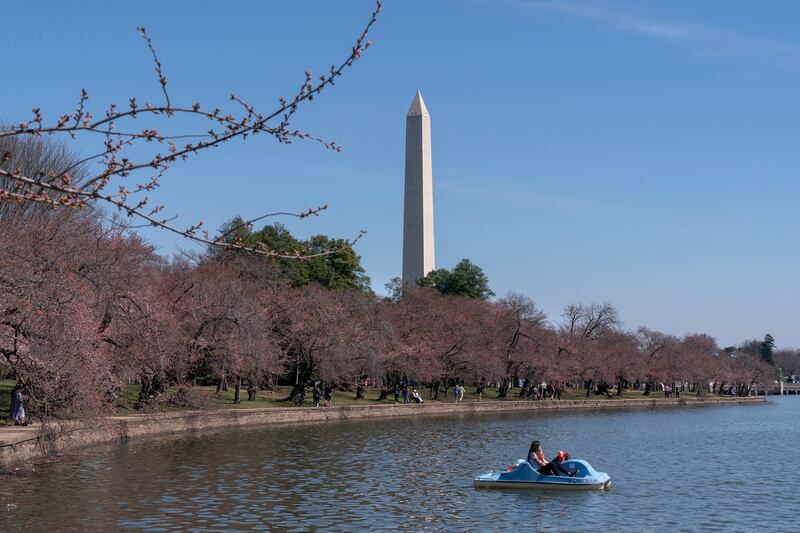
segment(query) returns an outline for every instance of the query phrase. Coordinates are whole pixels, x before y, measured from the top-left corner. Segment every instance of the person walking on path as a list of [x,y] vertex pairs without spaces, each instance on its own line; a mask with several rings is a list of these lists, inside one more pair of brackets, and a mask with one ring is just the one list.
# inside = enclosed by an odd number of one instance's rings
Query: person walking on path
[[455,388],[455,399],[457,403],[462,401],[464,397],[465,390],[463,386],[459,383]]
[[18,382],[12,392],[11,404],[9,410],[10,418],[14,421],[15,425],[27,425],[24,407],[24,397],[21,384]]
[[331,384],[326,384],[325,388],[324,389],[324,396],[325,406],[331,406],[332,395],[333,391],[331,386],[329,385]]
[[399,404],[400,388],[399,384],[395,384],[393,391],[394,398],[395,402],[395,404]]
[[312,395],[313,393],[313,406],[315,407],[319,407],[320,403],[321,393],[319,386],[319,384],[315,382],[313,388]]
[[404,385],[401,392],[402,392],[403,403],[408,405],[409,401],[409,395],[408,386]]

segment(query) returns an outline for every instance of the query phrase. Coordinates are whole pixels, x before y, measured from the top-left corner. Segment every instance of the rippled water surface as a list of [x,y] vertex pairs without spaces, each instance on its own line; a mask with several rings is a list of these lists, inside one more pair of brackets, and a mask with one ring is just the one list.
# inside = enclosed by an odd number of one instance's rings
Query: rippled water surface
[[[800,397],[782,397],[760,405],[557,413],[493,414],[343,422],[228,431],[129,444],[88,451],[48,467],[36,475],[4,482],[0,490],[0,531],[85,530],[327,530],[676,531],[800,531]],[[471,479],[481,471],[505,467],[526,453],[532,438],[540,439],[548,456],[563,448],[611,475],[614,487],[608,493],[474,490]]]

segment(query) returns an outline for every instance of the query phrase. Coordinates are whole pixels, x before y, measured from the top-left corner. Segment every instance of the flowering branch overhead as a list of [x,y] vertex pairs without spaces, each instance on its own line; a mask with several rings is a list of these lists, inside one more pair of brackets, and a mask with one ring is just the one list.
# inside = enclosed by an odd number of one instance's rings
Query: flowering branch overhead
[[[269,113],[261,113],[239,96],[231,94],[229,98],[241,108],[240,114],[226,114],[218,107],[210,107],[195,103],[188,105],[175,105],[169,95],[167,79],[151,39],[144,27],[138,28],[152,55],[155,70],[164,99],[164,104],[140,103],[132,96],[124,109],[111,104],[102,116],[96,116],[88,110],[89,93],[83,88],[74,112],[61,115],[49,125],[38,108],[33,108],[31,120],[0,129],[0,138],[25,136],[60,135],[76,139],[79,134],[97,135],[102,138],[102,150],[58,171],[21,172],[14,162],[21,156],[10,151],[0,154],[0,201],[39,203],[55,208],[81,209],[91,203],[110,205],[146,226],[158,227],[197,242],[270,256],[307,258],[337,252],[330,249],[320,254],[286,256],[272,250],[228,239],[235,228],[218,237],[211,237],[200,222],[183,229],[173,224],[174,217],[164,217],[164,205],[151,206],[148,194],[160,186],[160,180],[173,163],[187,159],[229,141],[261,133],[268,134],[280,143],[289,144],[296,140],[312,140],[337,153],[343,148],[335,142],[291,127],[291,119],[303,102],[311,101],[355,63],[372,44],[367,37],[382,8],[379,0],[346,59],[315,79],[309,70],[292,98],[279,97],[278,107]],[[150,127],[137,128],[133,122],[148,117],[174,117],[178,116],[194,117],[210,121],[211,127],[204,131],[168,135]],[[156,153],[139,159],[124,156],[125,149],[144,143],[156,143]],[[102,170],[81,181],[73,179],[75,170],[92,161],[100,162]],[[277,212],[259,216],[243,223],[247,225],[267,217],[282,216],[308,217],[328,208],[323,206],[300,213]],[[346,242],[346,248],[363,236],[363,230],[356,238]]]

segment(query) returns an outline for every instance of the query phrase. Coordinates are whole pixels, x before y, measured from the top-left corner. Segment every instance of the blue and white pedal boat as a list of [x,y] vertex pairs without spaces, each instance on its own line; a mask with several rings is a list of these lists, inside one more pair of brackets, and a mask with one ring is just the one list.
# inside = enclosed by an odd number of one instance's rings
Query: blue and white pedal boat
[[611,488],[611,480],[609,474],[595,471],[588,462],[578,459],[573,459],[563,462],[562,466],[568,471],[576,471],[575,477],[542,475],[524,459],[519,459],[510,470],[503,472],[490,472],[479,475],[474,479],[474,488],[545,489],[586,490],[607,490]]

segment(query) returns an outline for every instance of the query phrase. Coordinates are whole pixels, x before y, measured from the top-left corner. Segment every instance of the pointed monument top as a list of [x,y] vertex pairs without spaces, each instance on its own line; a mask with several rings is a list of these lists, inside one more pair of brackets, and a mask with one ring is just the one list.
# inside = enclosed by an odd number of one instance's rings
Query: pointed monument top
[[429,115],[428,111],[422,98],[420,91],[418,90],[414,98],[408,111],[407,116],[425,115]]

